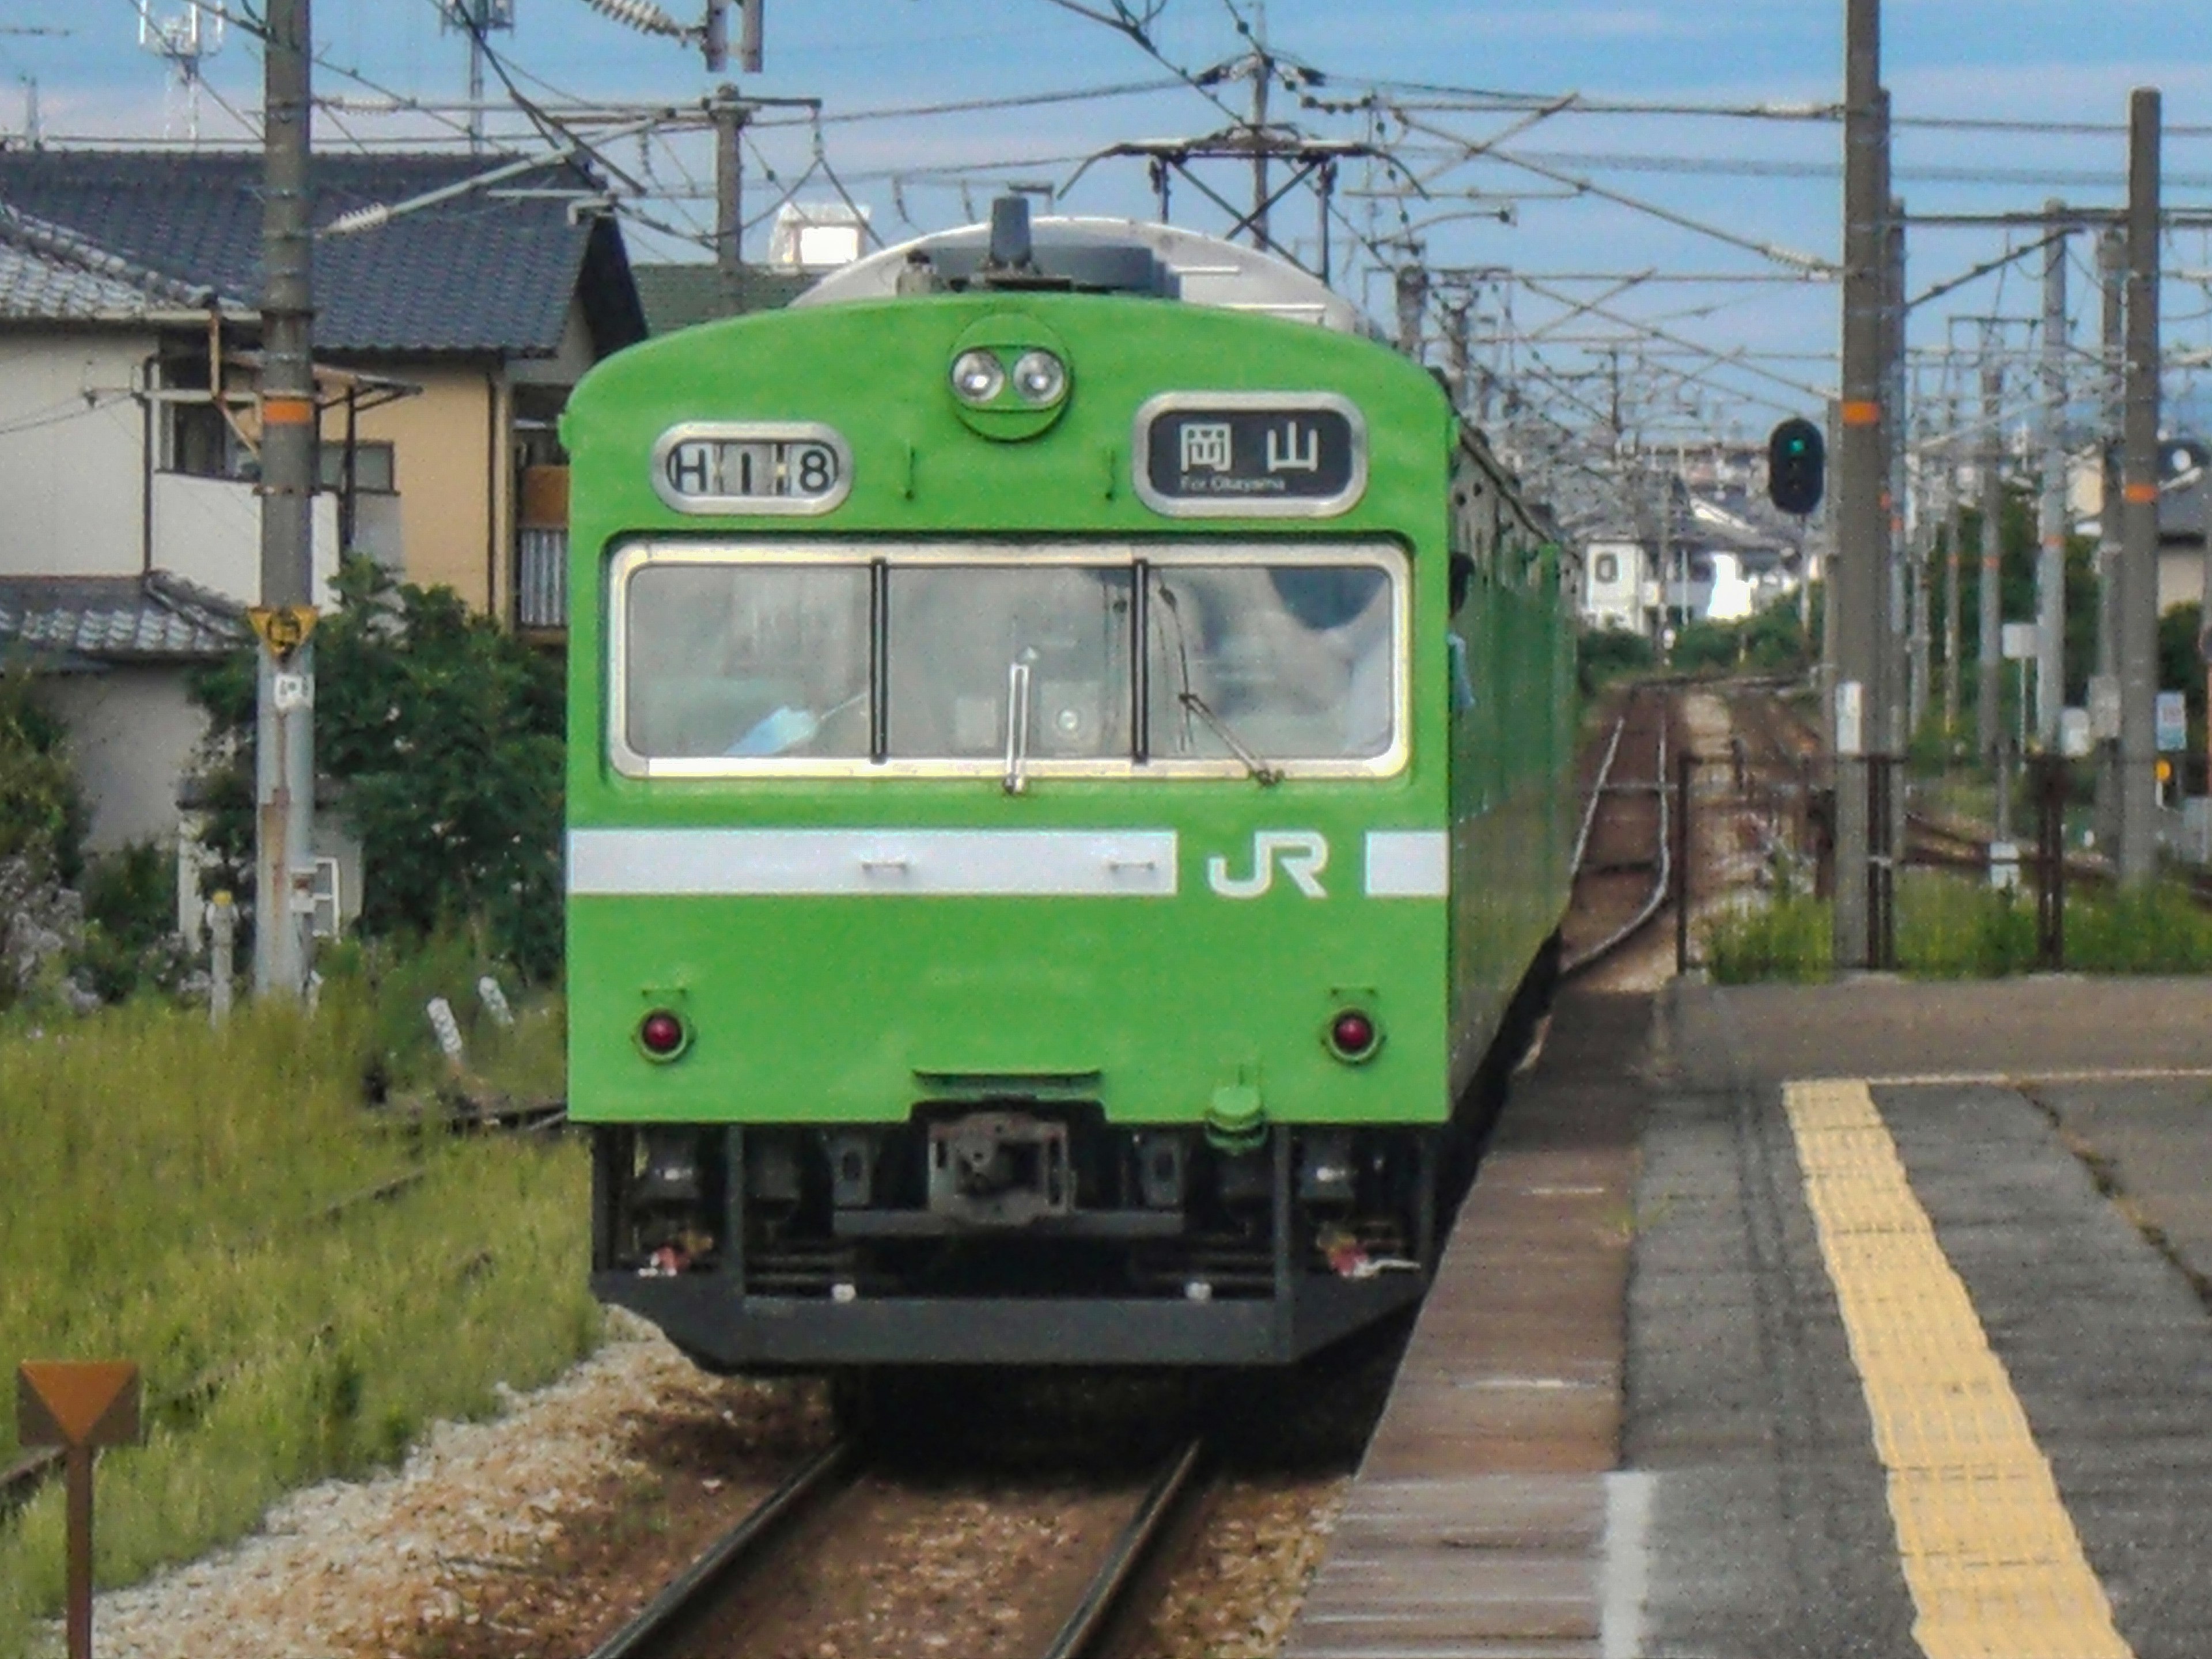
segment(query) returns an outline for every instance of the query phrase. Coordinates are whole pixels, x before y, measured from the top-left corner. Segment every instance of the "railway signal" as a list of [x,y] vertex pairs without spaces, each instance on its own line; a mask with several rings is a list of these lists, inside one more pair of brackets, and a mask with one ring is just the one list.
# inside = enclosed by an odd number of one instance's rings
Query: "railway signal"
[[1792,417],[1777,424],[1769,439],[1768,493],[1775,507],[1800,518],[1811,514],[1824,495],[1826,463],[1825,443],[1819,426],[1802,417]]

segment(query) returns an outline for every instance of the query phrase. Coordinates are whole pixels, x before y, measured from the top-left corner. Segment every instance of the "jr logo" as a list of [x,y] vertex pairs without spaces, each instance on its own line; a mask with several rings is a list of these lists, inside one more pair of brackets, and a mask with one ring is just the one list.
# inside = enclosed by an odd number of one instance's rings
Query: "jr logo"
[[1247,877],[1231,878],[1225,856],[1211,857],[1207,866],[1208,884],[1216,894],[1233,899],[1256,899],[1271,890],[1277,866],[1308,899],[1322,899],[1328,896],[1319,878],[1329,861],[1329,845],[1323,835],[1308,830],[1256,831],[1254,837],[1252,872]]

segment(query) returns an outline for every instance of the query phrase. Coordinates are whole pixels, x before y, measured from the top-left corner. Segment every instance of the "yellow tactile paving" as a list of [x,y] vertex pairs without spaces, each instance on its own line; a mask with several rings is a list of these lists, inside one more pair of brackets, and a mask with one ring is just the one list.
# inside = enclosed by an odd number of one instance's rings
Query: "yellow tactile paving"
[[1824,1255],[1869,1409],[1905,1578],[1916,1607],[1915,1638],[1929,1659],[2131,1659],[2004,1369],[1990,1347],[1966,1290],[1942,1253],[1864,1081],[1820,1080],[1789,1083],[1784,1095]]

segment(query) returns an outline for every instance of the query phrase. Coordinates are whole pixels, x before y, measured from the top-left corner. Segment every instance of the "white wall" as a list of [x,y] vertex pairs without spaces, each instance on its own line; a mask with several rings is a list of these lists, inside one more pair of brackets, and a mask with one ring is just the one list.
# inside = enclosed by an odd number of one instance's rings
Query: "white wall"
[[135,574],[142,568],[142,463],[144,434],[143,409],[131,395],[140,366],[155,345],[150,335],[9,331],[0,332],[0,571],[13,574]]
[[[1596,626],[1640,629],[1642,626],[1640,592],[1643,579],[1643,551],[1637,543],[1623,541],[1601,541],[1589,544],[1584,552],[1585,587],[1582,606],[1584,621]],[[1609,560],[1613,574],[1610,580],[1602,578]]]
[[[261,501],[250,483],[159,471],[154,475],[152,562],[157,567],[246,605],[258,602]],[[314,604],[327,608],[332,602],[330,587],[338,554],[337,497],[319,493],[313,499]]]
[[133,666],[115,667],[104,673],[47,677],[40,682],[40,694],[68,728],[70,750],[85,797],[94,811],[88,846],[103,853],[139,839],[166,840],[174,835],[179,817],[176,799],[179,781],[191,766],[205,729],[205,718],[189,699],[182,667]]

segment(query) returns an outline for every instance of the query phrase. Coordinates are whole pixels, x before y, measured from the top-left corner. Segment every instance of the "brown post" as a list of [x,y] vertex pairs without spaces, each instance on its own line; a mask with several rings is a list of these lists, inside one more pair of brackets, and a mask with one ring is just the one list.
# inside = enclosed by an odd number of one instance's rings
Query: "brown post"
[[140,1381],[137,1365],[124,1362],[24,1362],[17,1370],[17,1438],[23,1447],[58,1446],[65,1451],[65,1630],[68,1659],[92,1659],[94,1461],[96,1447],[136,1442],[140,1433]]
[[65,1455],[66,1507],[66,1650],[69,1659],[92,1659],[94,1449],[86,1444],[70,1447]]

